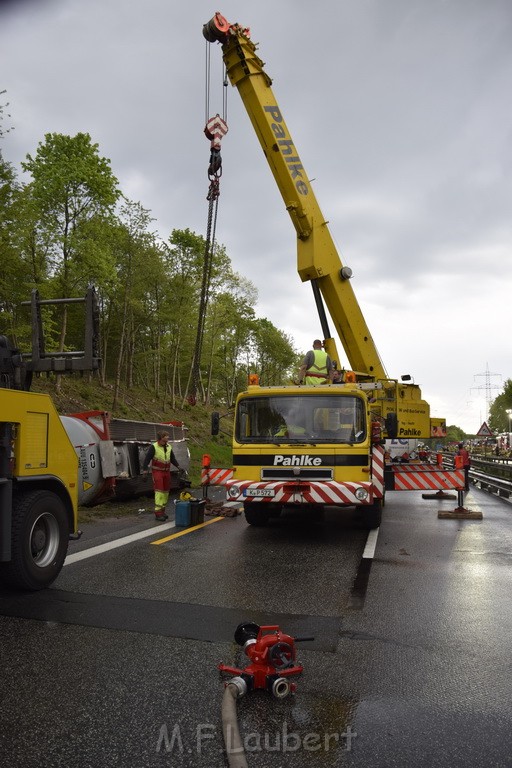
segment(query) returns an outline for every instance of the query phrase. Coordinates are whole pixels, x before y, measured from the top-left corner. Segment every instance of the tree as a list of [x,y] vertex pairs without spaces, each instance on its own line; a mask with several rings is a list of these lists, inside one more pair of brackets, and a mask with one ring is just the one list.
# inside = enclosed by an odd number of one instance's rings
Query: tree
[[447,426],[446,433],[447,431],[446,437],[444,440],[446,443],[461,442],[466,438],[466,435],[462,429],[455,425]]
[[[111,170],[109,160],[99,156],[97,144],[92,144],[89,134],[79,133],[74,137],[54,133],[46,134],[44,143],[39,143],[35,157],[29,155],[21,167],[32,176],[32,182],[27,188],[37,214],[36,239],[46,243],[49,274],[52,278],[54,296],[64,298],[76,295],[77,288],[83,284],[83,271],[87,251],[82,230],[91,220],[109,217],[120,194],[117,180]],[[67,330],[67,310],[65,304],[62,313],[59,352],[64,349]]]
[[173,230],[170,238],[167,260],[173,289],[175,351],[180,359],[180,369],[183,361],[188,362],[188,372],[185,386],[180,385],[180,394],[185,399],[191,389],[195,397],[197,388],[201,388],[201,397],[204,402],[206,395],[202,367],[203,358],[204,336],[209,308],[209,303],[233,276],[230,261],[223,246],[216,245],[209,255],[207,267],[205,269],[205,257],[206,245],[204,237],[187,230]]
[[[5,109],[10,105],[7,101],[4,105],[0,103],[0,138],[2,138],[8,133],[12,130],[12,127],[6,129],[3,124],[4,118],[4,112],[6,117],[10,118],[12,116],[8,113],[5,113]],[[0,92],[0,97],[3,97],[6,93],[5,89]]]
[[2,268],[0,272],[0,333],[13,333],[13,317],[16,304],[16,294],[15,287],[20,284],[17,278],[17,258],[12,237],[14,200],[17,187],[15,173],[12,165],[4,160],[0,151],[0,251],[2,255]]
[[152,220],[150,214],[140,203],[125,200],[118,218],[109,222],[108,234],[108,246],[114,267],[111,278],[104,285],[101,311],[102,337],[102,355],[104,362],[104,371],[114,375],[114,385],[113,410],[117,407],[122,380],[129,387],[133,386],[136,377],[143,380],[145,387],[159,389],[160,362],[160,329],[162,322],[161,306],[166,286],[166,279],[162,250],[157,244],[154,236],[149,230],[149,225]]
[[204,238],[187,229],[172,231],[166,249],[165,258],[168,275],[168,290],[171,298],[169,304],[169,322],[167,344],[167,379],[173,408],[175,404],[175,395],[186,397],[192,369],[194,349],[194,334],[197,329],[198,315],[205,246]]
[[285,384],[293,373],[296,363],[297,354],[292,345],[291,339],[278,329],[266,318],[260,318],[254,321],[253,336],[256,359],[256,367],[262,381],[268,386]]
[[[118,406],[122,385],[146,387],[175,406],[176,398],[186,399],[194,371],[201,399],[208,404],[213,399],[231,403],[238,391],[246,386],[248,372],[258,372],[266,384],[284,384],[297,357],[287,336],[265,319],[256,318],[257,291],[250,281],[234,272],[224,246],[215,244],[206,270],[205,265],[205,239],[189,230],[173,230],[167,243],[162,243],[150,229],[151,215],[141,204],[128,201],[122,196],[108,159],[102,158],[88,134],[80,133],[73,137],[48,133],[33,157],[28,154],[22,168],[32,176],[26,185],[17,181],[13,167],[0,156],[0,332],[10,333],[19,347],[30,343],[31,322],[28,309],[17,309],[28,297],[30,288],[37,288],[43,299],[82,297],[90,281],[98,288],[103,384],[110,378],[114,383],[113,409]],[[75,305],[42,305],[44,340],[47,351],[83,348],[83,318]],[[124,202],[120,208],[116,205],[121,196]]]
[[251,338],[255,316],[253,305],[255,301],[255,290],[251,283],[240,278],[240,292],[238,296],[235,290],[219,293],[212,304],[207,327],[209,355],[207,370],[207,403],[214,392],[218,397],[222,394],[222,398],[228,405],[233,402],[236,392],[244,387],[247,380],[247,372],[243,362],[250,353]]
[[489,414],[489,427],[497,433],[510,431],[510,419],[507,410],[512,410],[512,378],[505,381],[502,393],[500,393],[490,405]]

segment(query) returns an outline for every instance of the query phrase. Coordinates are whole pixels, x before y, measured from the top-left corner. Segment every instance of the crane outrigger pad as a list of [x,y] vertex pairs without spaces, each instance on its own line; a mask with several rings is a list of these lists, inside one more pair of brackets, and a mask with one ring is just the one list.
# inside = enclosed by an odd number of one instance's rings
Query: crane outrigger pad
[[479,520],[483,519],[482,511],[476,510],[472,510],[462,507],[458,507],[452,511],[448,511],[440,510],[438,513],[438,519],[466,519]]
[[479,520],[483,519],[482,511],[468,509],[464,507],[464,493],[461,489],[458,493],[458,500],[459,506],[452,510],[442,510],[438,511],[438,519],[468,519]]

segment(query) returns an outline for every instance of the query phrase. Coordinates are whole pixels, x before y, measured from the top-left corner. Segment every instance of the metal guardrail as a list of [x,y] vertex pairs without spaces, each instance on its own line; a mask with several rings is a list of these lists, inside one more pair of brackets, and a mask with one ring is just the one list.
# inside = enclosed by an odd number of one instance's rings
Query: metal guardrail
[[503,498],[508,499],[512,498],[512,464],[506,459],[501,459],[498,457],[490,459],[486,458],[482,459],[477,457],[471,456],[471,463],[472,465],[469,474],[471,480],[483,490],[494,493]]
[[[501,498],[512,501],[512,463],[509,459],[491,458],[480,458],[472,455],[469,476],[471,482],[480,489],[499,496]],[[443,454],[443,464],[447,467],[453,467],[453,456],[445,454]]]
[[469,476],[473,483],[485,491],[496,494],[502,498],[507,499],[512,501],[512,482],[489,475],[470,469]]

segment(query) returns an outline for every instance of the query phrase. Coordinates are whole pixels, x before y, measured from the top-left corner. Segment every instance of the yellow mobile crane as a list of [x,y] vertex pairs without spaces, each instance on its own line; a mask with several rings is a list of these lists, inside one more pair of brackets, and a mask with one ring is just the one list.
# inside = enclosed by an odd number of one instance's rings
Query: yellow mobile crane
[[[426,438],[445,435],[445,421],[433,419],[417,385],[388,377],[350,283],[351,270],[342,263],[272,89],[271,83],[247,28],[228,22],[219,12],[202,29],[207,42],[220,42],[229,81],[238,89],[297,233],[298,270],[301,280],[311,282],[324,338],[324,348],[339,367],[339,356],[328,326],[326,307],[333,321],[352,370],[345,375],[345,384],[314,387],[265,388],[253,385],[237,398],[233,450],[233,476],[224,480],[231,499],[243,499],[247,520],[253,524],[265,522],[272,510],[287,504],[355,504],[361,507],[369,526],[378,525],[384,490],[384,452],[380,445],[383,438]],[[459,480],[437,468],[435,487],[458,487]],[[386,488],[398,489],[396,474],[387,473]],[[210,470],[205,482],[216,480]],[[219,428],[215,414],[214,429]]]

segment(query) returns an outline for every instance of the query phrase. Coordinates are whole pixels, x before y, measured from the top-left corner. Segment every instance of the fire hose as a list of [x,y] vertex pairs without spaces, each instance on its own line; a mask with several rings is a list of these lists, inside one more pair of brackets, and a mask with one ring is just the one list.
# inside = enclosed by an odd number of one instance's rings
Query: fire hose
[[[238,697],[243,695],[248,688],[242,678],[234,678],[226,685],[222,702],[222,725],[224,741],[227,755],[229,768],[248,768],[237,719],[237,712],[236,701]],[[244,691],[241,685],[246,686]]]

